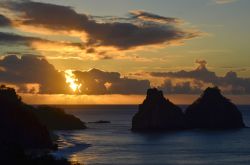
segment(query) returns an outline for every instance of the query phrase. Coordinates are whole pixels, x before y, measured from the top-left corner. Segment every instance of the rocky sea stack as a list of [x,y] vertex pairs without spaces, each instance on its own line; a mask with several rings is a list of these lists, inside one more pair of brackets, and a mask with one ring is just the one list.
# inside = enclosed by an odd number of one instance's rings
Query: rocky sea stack
[[175,130],[182,129],[184,125],[184,115],[182,112],[181,108],[175,105],[167,99],[165,99],[162,91],[155,89],[157,88],[147,89],[147,94],[146,98],[143,102],[143,103],[139,105],[139,110],[134,116],[132,120],[132,131],[148,131],[167,130]]
[[216,129],[223,129],[240,128],[245,126],[243,122],[242,115],[241,113],[235,105],[228,99],[223,96],[222,95],[220,91],[217,87],[212,87],[214,88],[207,88],[203,93],[200,98],[199,98],[192,104],[186,109],[185,115],[187,123],[190,129],[191,128],[195,128]]

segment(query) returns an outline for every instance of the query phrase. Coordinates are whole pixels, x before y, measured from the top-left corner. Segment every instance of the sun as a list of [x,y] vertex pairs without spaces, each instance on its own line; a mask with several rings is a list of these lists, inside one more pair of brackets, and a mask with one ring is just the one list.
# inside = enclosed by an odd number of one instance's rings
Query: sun
[[72,72],[72,70],[66,70],[65,73],[66,83],[68,83],[70,88],[71,88],[73,92],[81,92],[81,88],[82,84],[78,82],[78,80]]

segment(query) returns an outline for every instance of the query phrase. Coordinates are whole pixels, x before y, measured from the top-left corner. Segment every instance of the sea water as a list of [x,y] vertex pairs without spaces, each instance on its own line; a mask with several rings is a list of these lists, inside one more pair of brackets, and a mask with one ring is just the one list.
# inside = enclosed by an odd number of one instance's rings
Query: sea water
[[[95,165],[99,164],[116,165],[250,165],[250,128],[246,128],[234,130],[218,131],[192,130],[176,131],[161,133],[146,134],[130,132],[132,116],[137,112],[138,106],[122,105],[86,105],[84,106],[62,106],[66,111],[78,117],[87,124],[88,129],[75,131],[62,131],[56,132],[59,136],[59,151],[55,154],[59,156],[63,156],[86,165]],[[244,121],[247,126],[250,126],[250,106],[238,106],[243,115]],[[106,120],[112,123],[87,123],[97,121],[99,120]],[[184,110],[186,106],[181,106]]]

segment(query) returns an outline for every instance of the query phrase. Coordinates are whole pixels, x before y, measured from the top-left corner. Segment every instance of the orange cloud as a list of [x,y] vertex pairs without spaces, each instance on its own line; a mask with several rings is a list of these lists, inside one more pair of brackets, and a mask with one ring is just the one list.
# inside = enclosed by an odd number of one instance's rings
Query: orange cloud
[[[105,19],[105,16],[96,18],[82,13],[78,13],[70,7],[46,3],[27,1],[17,2],[13,1],[7,2],[8,1],[0,3],[0,6],[14,15],[9,18],[16,18],[12,20],[15,27],[27,32],[33,32],[45,35],[46,34],[53,35],[55,34],[76,36],[81,39],[83,43],[89,51],[95,49],[96,54],[102,55],[99,58],[107,59],[107,55],[103,57],[104,51],[101,49],[107,48],[110,52],[110,49],[123,50],[129,50],[141,47],[159,45],[180,45],[185,41],[202,35],[197,31],[192,31],[189,29],[180,26],[180,19],[161,16],[159,15],[143,11],[133,11],[130,13],[130,17],[124,18],[118,18],[111,20]],[[103,22],[98,22],[98,19],[103,19]]]

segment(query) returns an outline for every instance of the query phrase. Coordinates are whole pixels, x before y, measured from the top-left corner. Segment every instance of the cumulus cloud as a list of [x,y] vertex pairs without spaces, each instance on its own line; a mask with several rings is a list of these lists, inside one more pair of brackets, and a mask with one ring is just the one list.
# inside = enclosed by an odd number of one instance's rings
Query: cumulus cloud
[[121,77],[120,73],[116,72],[107,72],[96,69],[92,69],[90,70],[85,72],[79,71],[75,71],[74,73],[79,82],[82,84],[81,89],[82,93],[89,94],[144,94],[146,90],[150,87],[150,82],[147,80],[142,80],[132,79],[125,77]]
[[20,58],[15,55],[9,55],[0,60],[0,67],[2,68],[0,71],[0,82],[3,83],[14,85],[18,88],[18,92],[31,93],[40,92],[38,93],[56,94],[69,93],[70,91],[68,85],[65,80],[64,74],[56,70],[53,65],[49,64],[43,57],[37,57],[33,55],[29,55],[21,56]]
[[38,26],[58,31],[71,31],[73,30],[86,33],[87,37],[84,42],[90,47],[113,47],[120,50],[125,50],[142,46],[164,44],[169,44],[173,42],[181,42],[184,40],[193,38],[199,36],[199,33],[181,29],[178,26],[178,19],[165,17],[142,11],[134,11],[130,13],[130,17],[124,22],[125,19],[119,19],[114,22],[99,22],[86,14],[78,13],[70,7],[38,2],[26,1],[18,2],[14,1],[1,3],[1,6],[8,9],[20,17],[18,24],[33,26]]
[[[0,83],[12,85],[18,88],[18,92],[29,93],[52,94],[72,94],[74,93],[66,81],[65,72],[56,70],[54,66],[49,63],[43,56],[25,55],[21,56],[11,55],[3,57],[0,61]],[[232,94],[250,94],[250,78],[242,78],[237,76],[236,72],[231,71],[227,72],[225,76],[217,76],[214,72],[210,71],[206,68],[206,61],[198,60],[200,61],[195,61],[200,65],[194,70],[189,71],[165,72],[156,72],[150,73],[151,76],[165,79],[162,84],[157,86],[157,87],[167,93],[174,94],[198,94],[208,86],[214,85],[215,86],[219,86],[225,93]],[[75,94],[87,94],[91,95],[112,94],[144,94],[147,89],[150,88],[150,80],[141,80],[134,78],[123,77],[119,72],[108,72],[96,69],[92,69],[88,71],[73,71],[72,75],[79,85],[79,91]]]
[[[69,85],[66,81],[65,72],[61,72],[55,69],[55,67],[49,63],[44,57],[31,55],[24,55],[19,57],[15,55],[9,55],[0,60],[0,83],[8,84],[13,85],[18,88],[18,92],[29,93],[52,94],[73,94],[72,88],[70,89]],[[78,93],[76,94],[89,94],[93,95],[108,94],[144,94],[146,90],[150,87],[150,82],[147,80],[140,80],[123,77],[117,72],[107,72],[96,69],[92,69],[84,72],[82,71],[74,71],[73,74],[76,79],[78,79],[78,83],[82,84]]]
[[201,80],[206,82],[210,82],[211,80],[216,81],[217,77],[215,73],[210,71],[206,68],[206,61],[202,60],[196,60],[196,63],[200,65],[194,70],[188,71],[183,70],[175,72],[152,72],[151,75],[157,77],[162,77],[179,78],[188,78]]
[[[244,78],[238,77],[236,72],[231,71],[226,73],[225,76],[217,76],[215,72],[209,71],[206,66],[207,62],[204,60],[199,60],[195,61],[200,65],[194,70],[188,71],[183,70],[175,72],[152,72],[150,76],[159,77],[182,79],[185,81],[187,79],[191,79],[197,82],[201,82],[204,84],[202,85],[195,86],[195,88],[204,88],[206,84],[215,85],[213,86],[218,86],[223,89],[225,93],[236,94],[250,94],[250,78]],[[165,86],[167,85],[163,85],[163,87]]]
[[198,94],[202,92],[202,90],[201,86],[194,85],[190,82],[189,81],[179,82],[175,84],[169,79],[166,79],[162,85],[158,87],[166,93],[171,94]]

